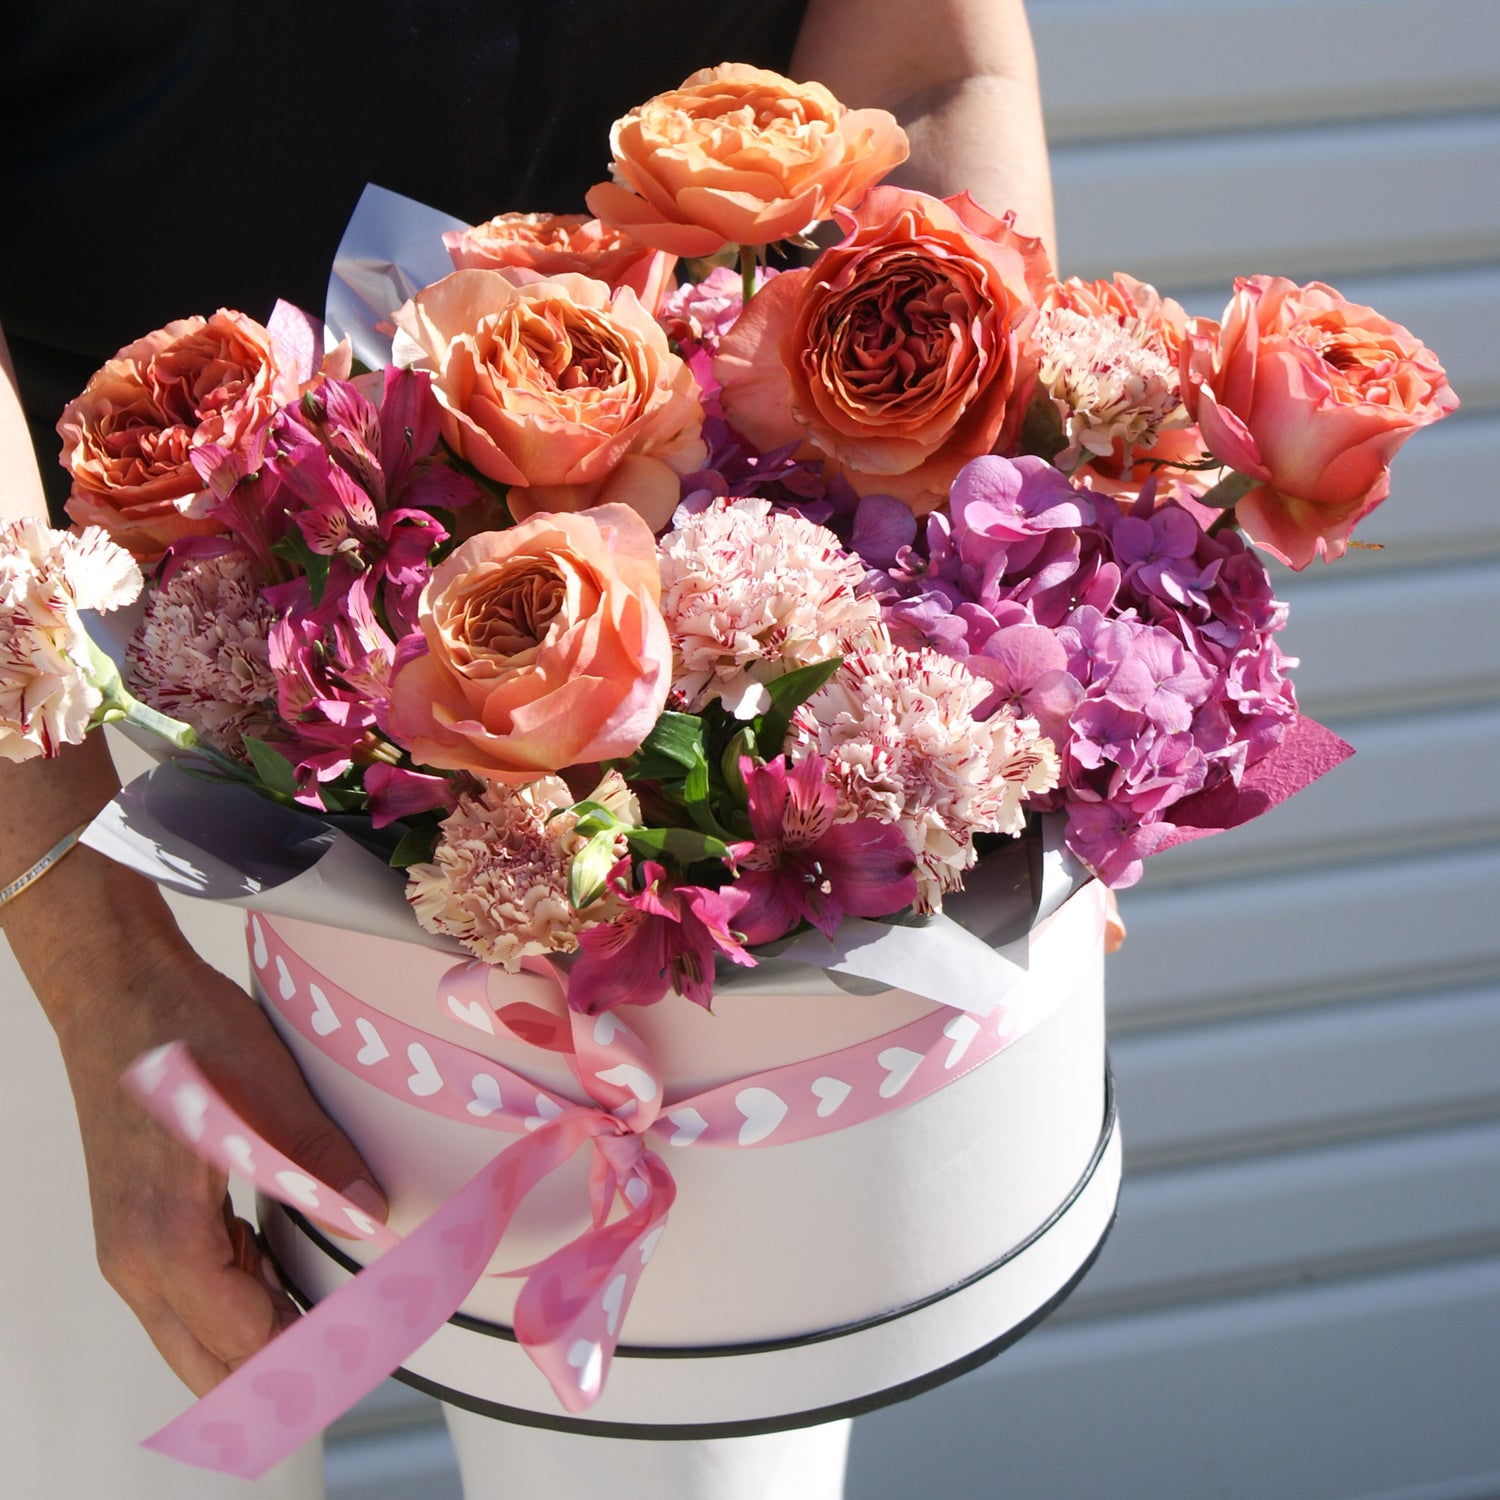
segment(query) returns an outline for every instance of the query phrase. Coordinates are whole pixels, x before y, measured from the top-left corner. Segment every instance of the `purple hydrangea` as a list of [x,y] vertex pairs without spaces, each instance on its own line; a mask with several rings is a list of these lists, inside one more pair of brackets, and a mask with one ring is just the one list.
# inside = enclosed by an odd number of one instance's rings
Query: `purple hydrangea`
[[[968,464],[954,483],[949,514],[933,514],[905,543],[864,553],[891,634],[901,644],[932,647],[959,659],[992,687],[979,716],[1006,704],[1036,720],[1058,748],[1063,771],[1059,790],[1032,804],[1068,812],[1068,845],[1112,887],[1139,879],[1142,860],[1170,839],[1172,806],[1197,793],[1230,782],[1274,749],[1297,714],[1289,667],[1274,638],[1286,619],[1263,566],[1235,532],[1209,536],[1189,512],[1172,502],[1157,505],[1150,487],[1132,505],[1080,491],[1041,459],[986,457]],[[860,502],[846,533],[891,534],[890,506],[876,498]]]

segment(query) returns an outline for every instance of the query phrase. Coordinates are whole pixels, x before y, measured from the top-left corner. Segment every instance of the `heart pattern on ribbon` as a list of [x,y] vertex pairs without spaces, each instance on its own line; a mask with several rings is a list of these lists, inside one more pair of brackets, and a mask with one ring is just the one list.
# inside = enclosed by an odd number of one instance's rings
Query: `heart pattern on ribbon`
[[387,1058],[390,1054],[379,1031],[372,1022],[362,1016],[357,1018],[355,1024],[364,1044],[356,1054],[356,1061],[365,1067],[372,1067]]
[[433,1062],[430,1052],[422,1043],[414,1042],[407,1047],[408,1059],[414,1071],[407,1077],[407,1090],[421,1099],[439,1091],[443,1086],[443,1079]]
[[321,987],[314,983],[307,988],[314,1007],[311,1017],[312,1028],[320,1036],[326,1036],[341,1026],[342,1022],[328,1001]]
[[484,1118],[503,1108],[503,1101],[499,1083],[491,1073],[478,1073],[471,1080],[472,1097],[466,1107],[469,1114],[479,1118]]

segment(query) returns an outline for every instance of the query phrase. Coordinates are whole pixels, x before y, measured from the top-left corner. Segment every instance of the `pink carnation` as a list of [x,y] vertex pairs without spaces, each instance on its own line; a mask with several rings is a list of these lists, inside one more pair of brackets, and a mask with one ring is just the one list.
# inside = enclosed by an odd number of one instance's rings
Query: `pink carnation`
[[165,585],[148,595],[144,620],[132,639],[126,656],[132,690],[155,709],[188,723],[208,744],[232,756],[244,758],[244,737],[264,738],[275,721],[276,679],[269,664],[268,637],[275,612],[259,591],[256,570],[244,553],[228,553],[187,563],[176,570]]
[[82,610],[109,611],[135,600],[142,585],[141,573],[129,554],[92,526],[78,536],[56,531],[33,518],[0,525],[0,758],[15,761],[55,755],[63,745],[82,741],[103,694],[90,681],[89,643],[78,613]]
[[1053,459],[1063,470],[1071,470],[1082,459],[1110,459],[1118,450],[1127,456],[1150,448],[1167,426],[1187,426],[1175,363],[1163,348],[1130,323],[1093,317],[1069,307],[1044,308],[1031,334],[1038,361],[1038,387],[1056,407],[1068,446]]
[[1025,801],[1057,785],[1059,762],[1051,742],[1042,737],[1034,720],[1017,718],[1005,709],[982,721],[973,716],[990,689],[958,661],[929,649],[910,651],[885,642],[851,651],[833,678],[796,713],[792,733],[794,755],[821,754],[841,797],[841,821],[869,817],[901,828],[916,862],[918,911],[940,911],[942,893],[962,888],[962,874],[976,862],[975,833],[1019,834],[1023,825]]
[[[407,897],[421,925],[428,931],[454,937],[479,958],[514,973],[523,957],[575,950],[580,931],[619,912],[609,899],[582,913],[569,900],[569,866],[584,842],[574,831],[576,819],[569,810],[577,800],[561,778],[548,775],[518,788],[491,781],[476,796],[463,796],[445,821],[432,861],[409,868]],[[611,771],[592,795],[625,822],[638,821],[639,808],[618,774]]]
[[873,639],[879,616],[878,604],[857,591],[865,573],[859,561],[845,552],[832,532],[796,516],[774,511],[766,500],[744,499],[714,504],[699,514],[681,518],[677,529],[663,538],[659,548],[663,613],[674,648],[674,695],[691,712],[718,697],[747,717],[765,707],[763,684],[797,667],[823,661]]

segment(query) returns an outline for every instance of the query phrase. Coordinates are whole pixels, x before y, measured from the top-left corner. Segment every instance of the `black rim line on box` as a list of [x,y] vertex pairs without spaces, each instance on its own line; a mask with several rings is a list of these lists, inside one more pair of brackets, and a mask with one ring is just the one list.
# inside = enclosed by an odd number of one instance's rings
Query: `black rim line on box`
[[820,1408],[762,1418],[694,1424],[638,1424],[561,1416],[490,1402],[398,1368],[392,1378],[438,1400],[482,1416],[516,1425],[592,1437],[649,1441],[687,1441],[768,1435],[861,1416],[927,1393],[986,1364],[1024,1337],[1061,1306],[1087,1275],[1100,1254],[1116,1222],[1117,1212],[1113,1210],[1102,1234],[1077,1271],[1061,1289],[1030,1316],[988,1344],[946,1366],[881,1391]]
[[[1114,1134],[1118,1117],[1112,1070],[1106,1058],[1104,1119],[1098,1140],[1085,1171],[1059,1206],[1032,1232],[996,1260],[947,1287],[899,1307],[833,1327],[802,1334],[734,1344],[658,1346],[617,1345],[614,1358],[655,1359],[725,1358],[786,1350],[838,1339],[909,1316],[966,1290],[1003,1268],[1049,1232],[1076,1202],[1095,1176]],[[327,1257],[354,1276],[365,1268],[333,1244],[297,1210],[278,1205],[299,1231]],[[456,1312],[447,1322],[464,1330],[512,1343],[519,1342],[512,1328]],[[261,1232],[258,1238],[260,1251],[269,1259],[294,1300],[305,1310],[314,1305],[312,1299],[289,1277]],[[1081,1271],[1060,1293],[1014,1333],[1018,1338],[1065,1298],[1081,1278]],[[986,1361],[1004,1348],[1011,1335],[1004,1335],[1000,1341],[959,1363],[966,1369]],[[443,1389],[399,1369],[394,1375],[419,1389],[439,1394]],[[475,1398],[443,1395],[442,1399],[473,1410],[490,1409],[490,1403],[475,1403]],[[1112,1213],[1110,1224],[1083,1269],[1091,1265],[1115,1221]],[[940,1372],[935,1384],[965,1371],[947,1366],[952,1373]],[[805,1426],[825,1419],[810,1415]],[[600,1428],[627,1425],[601,1423]],[[509,1412],[510,1408],[494,1407],[493,1411]],[[760,1427],[758,1431],[774,1431],[776,1427]]]

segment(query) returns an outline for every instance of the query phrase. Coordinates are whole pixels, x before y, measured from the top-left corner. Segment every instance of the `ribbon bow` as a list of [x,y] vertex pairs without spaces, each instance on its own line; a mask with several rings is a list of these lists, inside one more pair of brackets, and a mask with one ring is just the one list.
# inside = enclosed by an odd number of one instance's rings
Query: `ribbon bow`
[[[458,1099],[464,1118],[519,1134],[420,1226],[402,1239],[304,1171],[245,1123],[215,1091],[181,1043],[168,1044],[134,1063],[125,1080],[153,1116],[221,1170],[247,1175],[262,1192],[383,1249],[381,1256],[145,1444],[191,1463],[254,1479],[334,1421],[397,1367],[458,1309],[490,1262],[523,1198],[585,1143],[593,1145],[589,1226],[543,1261],[505,1274],[525,1276],[513,1319],[517,1338],[570,1413],[587,1409],[604,1386],[621,1323],[676,1193],[672,1174],[642,1139],[661,1111],[662,1081],[645,1045],[618,1019],[570,1014],[571,1034],[563,1048],[592,1104],[572,1102],[481,1058],[498,1103],[483,1116]],[[413,1091],[439,1075],[423,1034],[385,1017],[375,1038],[382,1053],[402,1044],[414,1068]],[[372,1047],[369,1023],[344,1043],[356,1056]],[[338,1029],[332,1026],[319,1044],[338,1057]],[[468,965],[446,978],[445,990],[464,986]],[[497,1106],[507,1093],[526,1108]]]

